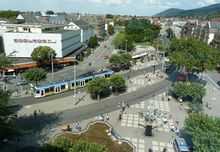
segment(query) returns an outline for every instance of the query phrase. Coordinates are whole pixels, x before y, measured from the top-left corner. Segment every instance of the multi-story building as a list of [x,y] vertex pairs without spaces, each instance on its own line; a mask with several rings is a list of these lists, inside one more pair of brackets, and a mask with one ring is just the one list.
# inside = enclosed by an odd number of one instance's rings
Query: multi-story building
[[41,46],[47,46],[52,48],[56,52],[57,56],[58,57],[63,57],[77,50],[82,47],[81,38],[81,33],[79,29],[66,30],[63,25],[58,25],[46,24],[42,25],[12,24],[3,24],[5,25],[0,25],[0,29],[7,29],[3,34],[3,38],[4,50],[7,56],[8,55],[9,55],[13,52],[15,52],[15,56],[18,57],[31,57],[31,54],[34,49],[35,48]]

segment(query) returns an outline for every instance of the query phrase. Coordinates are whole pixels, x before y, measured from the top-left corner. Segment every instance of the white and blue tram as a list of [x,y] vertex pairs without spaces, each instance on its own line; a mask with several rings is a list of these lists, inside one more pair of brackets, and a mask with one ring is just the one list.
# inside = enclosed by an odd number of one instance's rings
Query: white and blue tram
[[[102,71],[90,73],[87,73],[83,75],[76,77],[76,83],[75,82],[74,80],[64,81],[59,81],[52,84],[49,84],[37,86],[34,87],[34,97],[36,98],[43,97],[51,95],[60,93],[71,90],[75,88],[77,89],[78,88],[84,87],[88,82],[95,78],[99,78],[103,77],[106,78],[111,77],[114,73],[113,71],[109,70],[106,70]],[[76,86],[76,87],[73,86],[76,84]]]

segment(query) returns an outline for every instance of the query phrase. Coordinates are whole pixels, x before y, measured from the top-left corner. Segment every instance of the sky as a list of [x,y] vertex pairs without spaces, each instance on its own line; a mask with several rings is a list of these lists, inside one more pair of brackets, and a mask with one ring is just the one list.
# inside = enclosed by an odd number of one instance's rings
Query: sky
[[56,12],[69,12],[76,13],[80,12],[89,13],[105,13],[125,15],[150,16],[160,12],[169,8],[190,9],[201,7],[217,3],[220,3],[220,0],[0,0],[0,10],[7,10],[32,11],[43,11],[52,10]]

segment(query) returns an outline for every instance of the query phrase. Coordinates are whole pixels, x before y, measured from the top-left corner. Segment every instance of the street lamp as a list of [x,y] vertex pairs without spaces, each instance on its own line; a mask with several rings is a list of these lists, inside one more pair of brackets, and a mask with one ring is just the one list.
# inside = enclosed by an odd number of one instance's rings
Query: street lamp
[[129,40],[125,39],[126,44],[125,42],[125,49],[127,53],[127,41]]
[[54,73],[53,60],[55,59],[53,59],[55,51],[54,50],[50,50],[51,56],[51,61],[52,75],[52,82],[54,85]]

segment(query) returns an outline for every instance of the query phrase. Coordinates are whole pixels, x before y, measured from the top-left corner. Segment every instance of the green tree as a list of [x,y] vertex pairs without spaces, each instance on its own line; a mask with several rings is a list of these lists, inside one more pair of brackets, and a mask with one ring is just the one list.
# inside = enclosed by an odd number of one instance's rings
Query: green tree
[[53,60],[56,56],[56,55],[55,51],[54,53],[51,52],[53,49],[47,46],[40,46],[36,48],[35,48],[32,53],[31,56],[32,60],[39,62],[48,61],[52,60],[51,59],[51,55],[53,56]]
[[18,11],[7,10],[5,11],[0,11],[0,16],[1,18],[14,19],[18,16],[20,12]]
[[44,144],[41,148],[41,152],[108,152],[108,150],[105,146],[97,144],[84,142],[85,141],[78,141],[63,137],[58,139],[57,139],[53,142],[48,143]]
[[218,65],[219,61],[220,53],[218,52],[213,48],[204,42],[194,38],[190,38],[184,39],[186,38],[182,38],[180,39],[173,39],[171,42],[169,49],[170,56],[169,57],[170,60],[177,68],[182,69],[184,68],[187,72],[189,72],[196,73],[194,72],[200,73],[208,70],[212,70]]
[[90,48],[95,48],[98,44],[98,37],[96,35],[94,36],[89,39],[88,46]]
[[28,69],[24,74],[24,76],[27,81],[27,82],[32,83],[30,82],[35,82],[36,86],[38,82],[42,80],[46,79],[47,75],[47,74],[43,69],[39,68],[31,68],[33,69]]
[[50,15],[54,15],[54,12],[52,10],[48,10],[47,12],[46,10],[46,14]]
[[93,98],[95,98],[99,100],[100,100],[100,97],[105,96],[110,94],[110,85],[109,81],[105,78],[95,78],[86,85],[87,90]]
[[167,36],[171,41],[174,37],[175,39],[175,35],[172,29],[170,28],[167,28],[166,30]]
[[184,131],[188,134],[189,134],[191,138],[197,152],[216,152],[220,150],[220,119],[218,118],[214,118],[207,115],[197,114],[192,114],[187,118],[185,120],[184,127]]
[[19,132],[15,129],[14,130],[13,123],[13,118],[15,118],[15,116],[13,110],[9,107],[11,100],[11,93],[9,91],[5,91],[1,89],[0,90],[0,146],[2,141],[2,140],[16,136]]
[[113,26],[109,24],[108,25],[108,33],[109,35],[113,35],[114,33],[114,26]]
[[114,40],[114,44],[115,48],[121,49],[125,50],[127,46],[127,50],[130,51],[132,50],[133,46],[133,41],[131,36],[129,35],[125,35],[125,33],[121,32],[119,33],[118,33]]
[[0,66],[1,68],[4,67],[12,65],[11,64],[11,63],[10,59],[6,56],[4,55],[6,54],[2,53],[0,55]]
[[110,14],[106,14],[106,18],[111,19],[115,18],[114,17],[114,15]]
[[204,86],[203,85],[199,83],[179,82],[180,83],[176,83],[173,87],[172,92],[173,92],[175,96],[183,98],[191,98],[193,101],[193,99],[197,99],[202,100],[202,99],[205,95],[206,94],[206,90]]
[[121,61],[120,65],[121,63],[121,68],[128,69],[129,69],[131,65],[130,64],[131,59],[132,61],[132,57],[130,53],[124,53],[120,54]]
[[112,91],[116,93],[117,95],[120,91],[124,91],[126,88],[126,86],[125,81],[122,76],[118,75],[116,75],[110,78],[110,83],[112,87]]
[[121,61],[122,59],[119,54],[112,54],[109,59],[109,63],[115,66],[119,67],[119,65],[123,62]]

